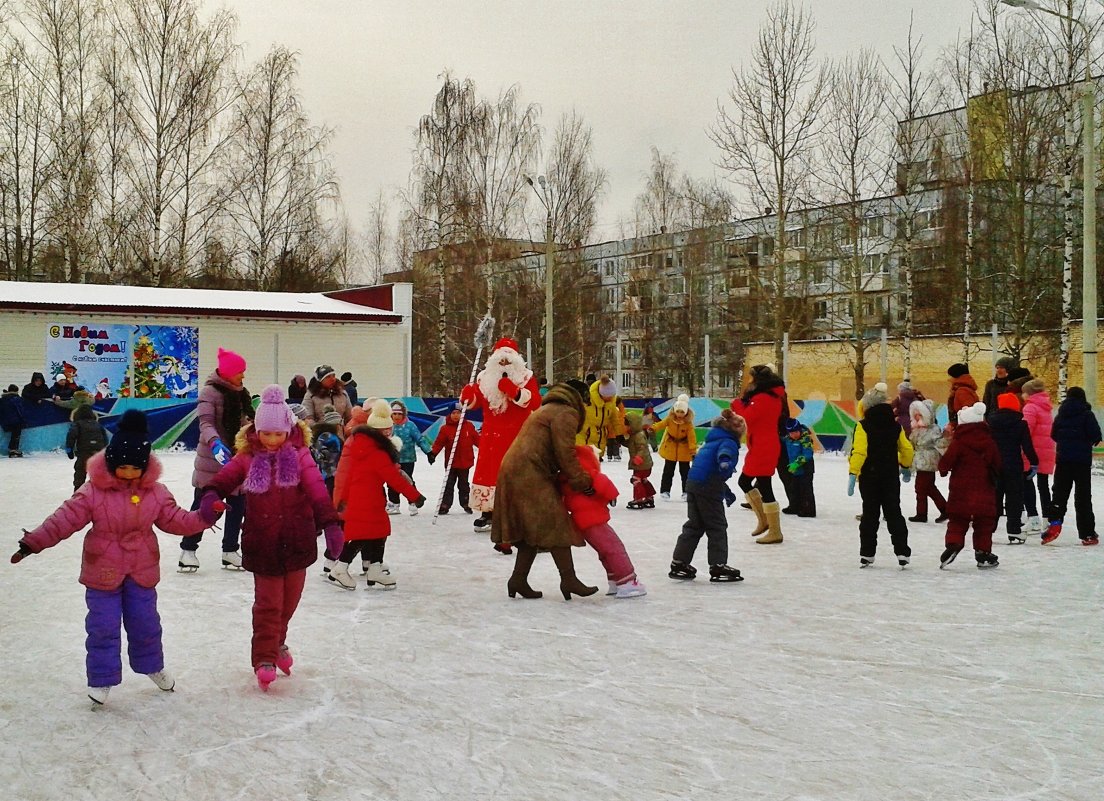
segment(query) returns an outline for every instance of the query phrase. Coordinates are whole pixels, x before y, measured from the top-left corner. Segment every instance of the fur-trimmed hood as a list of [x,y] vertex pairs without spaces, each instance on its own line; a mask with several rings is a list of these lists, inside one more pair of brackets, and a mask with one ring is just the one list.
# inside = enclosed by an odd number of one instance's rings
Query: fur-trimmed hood
[[101,450],[89,458],[87,465],[87,473],[92,484],[99,489],[125,491],[130,488],[132,484],[140,487],[147,488],[158,482],[162,474],[162,466],[158,458],[150,453],[149,462],[145,471],[139,478],[132,481],[125,481],[116,477],[106,462],[105,451]]
[[567,384],[559,383],[552,386],[541,401],[542,406],[554,403],[566,405],[573,409],[576,413],[578,418],[577,431],[581,431],[586,418],[582,397],[574,388]]
[[[251,421],[239,430],[234,443],[235,453],[252,453],[261,450],[259,439]],[[309,447],[313,439],[310,425],[305,420],[297,420],[295,426],[289,434],[287,442],[294,447],[304,446]]]
[[75,422],[82,420],[91,421],[96,421],[98,418],[94,410],[91,405],[82,403],[74,408],[70,415],[70,421]]

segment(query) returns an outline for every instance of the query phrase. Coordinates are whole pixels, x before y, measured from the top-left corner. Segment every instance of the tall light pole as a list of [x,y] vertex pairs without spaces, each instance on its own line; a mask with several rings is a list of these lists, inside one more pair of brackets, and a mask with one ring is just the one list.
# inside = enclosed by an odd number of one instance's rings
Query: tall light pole
[[554,248],[552,211],[548,196],[549,192],[548,184],[544,175],[538,175],[536,185],[530,176],[526,175],[525,180],[532,188],[546,212],[546,229],[545,294],[544,324],[545,332],[545,358],[544,377],[549,384],[553,383],[553,296]]
[[1091,72],[1091,34],[1088,27],[1080,19],[1055,11],[1040,4],[1035,0],[1000,0],[1005,5],[1041,12],[1057,17],[1081,28],[1085,38],[1085,72],[1082,95],[1083,105],[1082,115],[1083,161],[1083,228],[1082,333],[1083,387],[1088,401],[1099,414],[1097,407],[1097,349],[1096,196],[1095,124],[1094,119],[1095,95]]

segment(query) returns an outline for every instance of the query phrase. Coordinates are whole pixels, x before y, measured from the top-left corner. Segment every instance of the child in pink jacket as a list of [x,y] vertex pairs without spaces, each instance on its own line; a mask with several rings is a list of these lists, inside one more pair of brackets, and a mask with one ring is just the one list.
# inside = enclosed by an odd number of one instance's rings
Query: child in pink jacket
[[1024,503],[1027,513],[1027,522],[1023,532],[1029,534],[1042,534],[1046,527],[1040,514],[1046,515],[1051,505],[1051,498],[1049,481],[1055,470],[1056,458],[1056,444],[1051,435],[1054,416],[1052,403],[1043,380],[1037,378],[1026,382],[1022,388],[1024,402],[1022,413],[1038,457],[1038,464],[1035,479],[1038,490],[1038,503],[1032,480],[1025,477],[1024,492]]
[[160,576],[158,543],[153,527],[179,536],[199,533],[217,521],[221,508],[211,503],[192,513],[178,506],[168,489],[158,481],[161,474],[160,462],[152,454],[145,416],[133,409],[122,416],[117,433],[105,450],[90,457],[87,468],[90,479],[37,528],[25,534],[11,560],[13,564],[51,547],[92,523],[84,541],[80,582],[86,586],[86,632],[88,695],[96,707],[105,703],[111,687],[121,683],[122,674],[120,626],[126,626],[129,662],[133,672],[147,675],[163,691],[173,691],[175,681],[165,670],[156,588]]
[[608,595],[614,595],[619,598],[630,598],[646,595],[646,588],[638,580],[633,565],[621,540],[609,524],[610,516],[609,505],[618,495],[618,490],[600,470],[598,450],[592,445],[575,445],[575,449],[581,466],[592,478],[594,493],[586,494],[572,490],[565,479],[561,478],[560,489],[574,526],[581,534],[585,542],[595,549],[606,572],[609,583]]

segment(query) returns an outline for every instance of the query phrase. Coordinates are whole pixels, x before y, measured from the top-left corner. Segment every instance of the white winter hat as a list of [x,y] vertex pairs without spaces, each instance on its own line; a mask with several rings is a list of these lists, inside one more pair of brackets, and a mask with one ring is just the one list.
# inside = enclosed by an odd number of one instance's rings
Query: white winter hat
[[615,397],[618,393],[618,388],[615,382],[607,375],[603,375],[599,380],[598,391],[599,396],[605,400],[609,400]]
[[393,422],[391,418],[391,407],[386,400],[378,399],[372,405],[369,416],[366,422],[367,427],[378,429],[387,429],[393,427]]
[[56,382],[68,381],[67,377],[64,373],[60,373],[55,376]]
[[678,395],[675,403],[673,406],[673,412],[686,414],[689,410],[689,397],[685,394]]
[[979,401],[972,405],[959,410],[958,415],[958,423],[963,424],[979,423],[984,420],[987,408],[985,404]]

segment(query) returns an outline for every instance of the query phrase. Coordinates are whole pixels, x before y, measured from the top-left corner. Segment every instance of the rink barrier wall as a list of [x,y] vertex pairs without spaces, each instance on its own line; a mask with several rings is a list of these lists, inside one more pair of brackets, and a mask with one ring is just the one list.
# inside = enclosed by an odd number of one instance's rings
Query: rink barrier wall
[[[127,409],[136,408],[146,413],[155,450],[194,450],[198,442],[197,402],[193,400],[129,399],[98,400],[93,406],[109,433],[113,434],[119,418]],[[789,413],[811,429],[818,451],[847,451],[856,421],[855,401],[791,400]],[[69,423],[70,409],[47,403],[25,408],[27,423],[22,435],[21,448],[26,453],[63,450]],[[453,398],[397,396],[407,405],[410,418],[431,442],[457,400]],[[710,425],[730,403],[730,399],[694,397],[690,401],[701,443]],[[625,399],[626,410],[640,411],[650,402],[660,419],[666,416],[674,402],[673,398]],[[478,428],[482,421],[481,411],[475,410],[465,416]],[[945,405],[940,405],[936,416],[941,425],[946,425],[947,415]],[[7,450],[9,435],[4,431],[0,436],[0,453]]]

